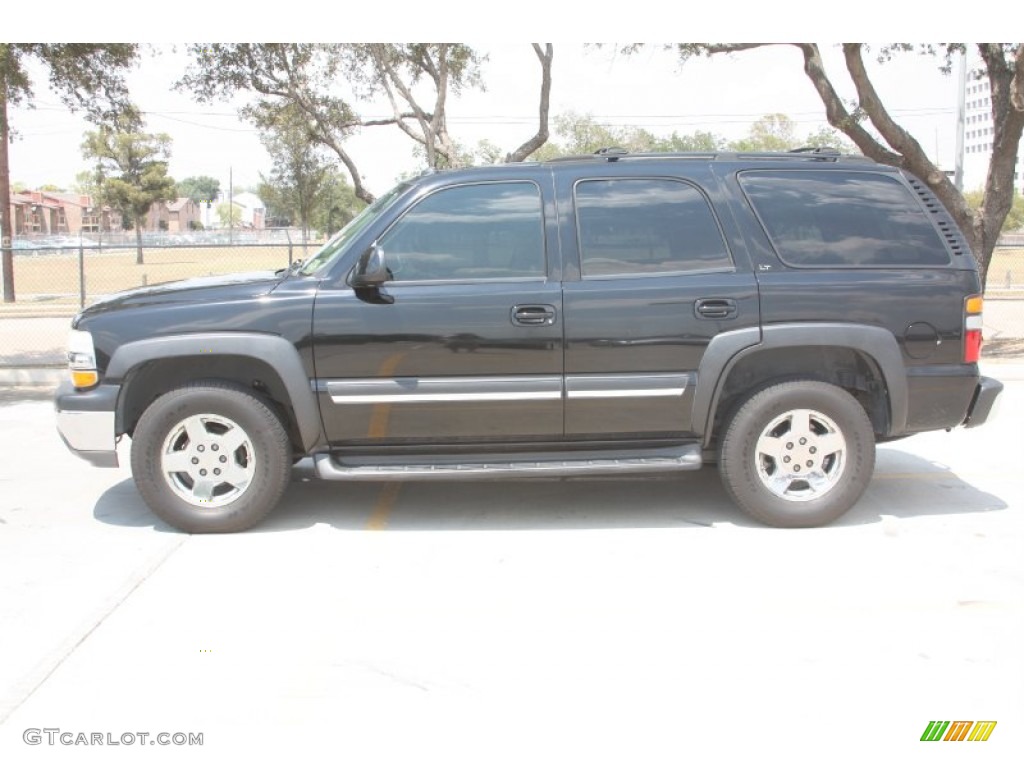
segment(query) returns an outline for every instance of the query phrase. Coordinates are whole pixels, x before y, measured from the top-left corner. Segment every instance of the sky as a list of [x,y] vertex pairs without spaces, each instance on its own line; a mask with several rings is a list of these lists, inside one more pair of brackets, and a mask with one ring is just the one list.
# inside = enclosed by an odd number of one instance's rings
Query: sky
[[[767,113],[782,112],[796,121],[799,136],[826,125],[823,106],[802,70],[802,59],[795,47],[779,46],[706,59],[693,59],[681,65],[673,53],[651,44],[632,56],[621,55],[614,45],[598,47],[555,43],[551,115],[573,112],[593,115],[599,122],[643,127],[657,134],[706,130],[732,139],[745,135],[751,123]],[[231,172],[237,188],[259,183],[259,173],[269,174],[271,163],[255,129],[237,118],[237,109],[245,100],[199,104],[190,93],[173,90],[189,61],[183,45],[152,47],[128,78],[133,98],[146,114],[146,129],[173,137],[170,174],[177,179],[195,175],[217,176],[225,189]],[[507,152],[535,132],[540,69],[529,43],[476,43],[489,56],[481,69],[486,90],[469,90],[449,101],[449,130],[457,142],[471,145],[486,138]],[[884,65],[869,61],[878,90],[891,110],[943,166],[952,168],[955,146],[957,79],[940,73],[937,59],[907,53]],[[18,137],[11,149],[12,180],[34,186],[50,183],[68,188],[85,165],[80,149],[83,133],[91,127],[80,117],[70,114],[48,87],[43,73],[37,71],[35,109],[13,108],[9,117]],[[416,168],[411,141],[392,125],[365,129],[347,145],[371,192],[385,192],[399,176]],[[843,96],[854,96],[837,46],[823,46],[826,64]],[[381,117],[389,112],[386,103],[368,104],[362,113]]]

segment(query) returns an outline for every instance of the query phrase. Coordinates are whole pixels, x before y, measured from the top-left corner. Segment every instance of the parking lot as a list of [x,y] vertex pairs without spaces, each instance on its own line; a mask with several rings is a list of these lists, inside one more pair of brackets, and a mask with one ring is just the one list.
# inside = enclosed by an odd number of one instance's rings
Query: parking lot
[[[339,484],[317,481],[308,462],[299,463],[283,503],[258,530],[227,536],[189,536],[168,529],[145,508],[130,479],[123,442],[121,470],[97,470],[71,456],[56,436],[50,402],[7,391],[0,404],[0,766],[234,765],[249,757],[262,765],[440,766],[921,765],[1019,766],[1024,749],[1024,483],[1020,434],[1024,419],[1024,365],[992,365],[985,372],[1006,382],[1000,409],[983,429],[926,434],[879,447],[875,478],[861,502],[842,521],[821,530],[772,530],[750,522],[731,505],[713,468],[664,478],[466,483]],[[921,732],[934,720],[998,721],[988,742],[924,743]],[[202,744],[149,744],[163,734],[202,734]],[[103,734],[108,743],[62,745],[62,733]],[[26,744],[27,729],[58,729],[57,743]]]

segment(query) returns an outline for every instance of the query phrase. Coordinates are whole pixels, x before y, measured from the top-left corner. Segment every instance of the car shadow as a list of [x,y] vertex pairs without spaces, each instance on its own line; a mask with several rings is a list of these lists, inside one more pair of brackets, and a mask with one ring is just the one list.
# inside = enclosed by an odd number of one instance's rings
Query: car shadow
[[[718,525],[764,528],[736,509],[712,466],[693,472],[642,477],[560,478],[515,481],[351,483],[318,480],[309,459],[295,465],[291,484],[280,504],[251,534],[304,529],[326,524],[342,530],[395,531],[462,531],[712,527]],[[863,498],[833,528],[877,523],[885,517],[910,518],[926,516],[988,512],[1008,508],[1005,501],[966,482],[947,467],[903,451],[880,446],[873,479]],[[124,480],[104,492],[95,505],[94,518],[107,524],[173,530],[149,511],[130,480]]]

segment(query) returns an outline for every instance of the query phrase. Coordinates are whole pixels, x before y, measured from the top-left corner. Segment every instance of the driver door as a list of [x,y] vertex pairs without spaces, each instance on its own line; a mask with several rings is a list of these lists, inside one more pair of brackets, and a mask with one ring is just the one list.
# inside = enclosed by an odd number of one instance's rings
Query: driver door
[[524,442],[561,439],[563,432],[562,376],[563,334],[560,281],[549,279],[543,176],[518,180],[441,186],[420,198],[390,223],[376,241],[390,277],[379,289],[381,301],[372,301],[345,285],[319,290],[314,311],[314,344],[318,394],[328,438],[334,447],[351,446]]

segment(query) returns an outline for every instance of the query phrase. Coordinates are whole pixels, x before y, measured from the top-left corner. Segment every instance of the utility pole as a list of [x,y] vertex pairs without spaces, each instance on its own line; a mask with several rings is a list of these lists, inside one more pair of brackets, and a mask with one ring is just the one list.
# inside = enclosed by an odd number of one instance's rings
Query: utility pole
[[965,141],[966,82],[966,51],[962,51],[960,59],[960,68],[958,82],[959,92],[958,96],[955,164],[954,185],[958,191],[963,192],[964,155]]
[[233,167],[229,166],[229,207],[228,211],[229,225],[229,244],[233,244],[233,216],[234,212],[233,207]]
[[[13,231],[11,216],[9,153],[9,135],[7,89],[6,80],[0,80],[0,250],[2,257],[3,301],[7,303],[13,303],[15,299],[12,241]],[[3,48],[3,54],[7,52],[6,44]]]

